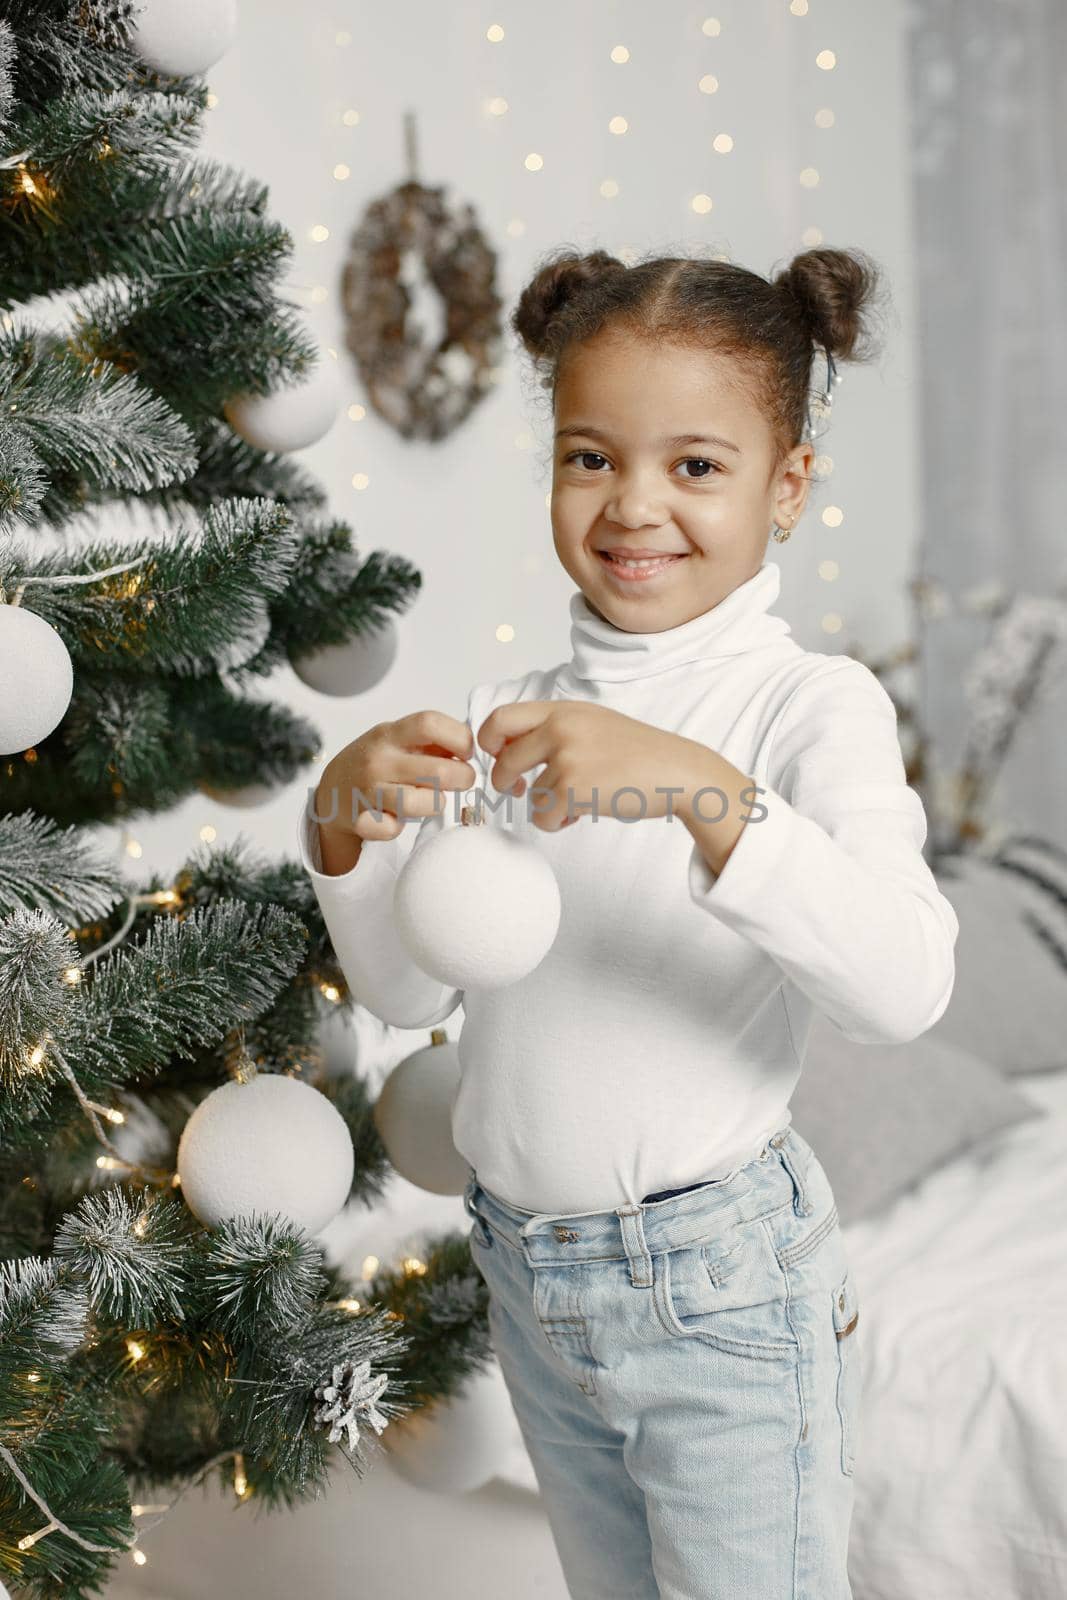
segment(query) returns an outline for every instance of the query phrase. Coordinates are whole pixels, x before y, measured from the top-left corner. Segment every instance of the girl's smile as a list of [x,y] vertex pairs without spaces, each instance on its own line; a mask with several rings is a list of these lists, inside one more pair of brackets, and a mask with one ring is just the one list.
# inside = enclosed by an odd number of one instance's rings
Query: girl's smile
[[602,550],[598,553],[612,580],[624,586],[649,582],[673,569],[688,558],[687,553],[669,554],[650,559],[644,557],[627,559]]

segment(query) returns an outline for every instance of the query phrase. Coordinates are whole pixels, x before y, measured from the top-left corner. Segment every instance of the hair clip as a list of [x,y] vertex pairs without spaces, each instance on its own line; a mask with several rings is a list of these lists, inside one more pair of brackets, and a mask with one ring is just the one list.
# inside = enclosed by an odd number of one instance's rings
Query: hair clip
[[822,435],[829,425],[833,402],[833,388],[838,379],[836,364],[828,348],[824,346],[827,370],[825,390],[809,390],[809,399],[807,421],[807,437],[813,441]]

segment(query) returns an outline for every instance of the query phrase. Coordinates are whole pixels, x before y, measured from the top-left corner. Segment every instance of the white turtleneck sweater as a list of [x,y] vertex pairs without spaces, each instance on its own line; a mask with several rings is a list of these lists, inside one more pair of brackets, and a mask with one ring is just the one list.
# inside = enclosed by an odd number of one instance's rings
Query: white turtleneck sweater
[[[572,660],[470,691],[466,717],[474,735],[494,706],[517,701],[584,700],[708,745],[759,784],[758,805],[717,878],[678,817],[633,822],[588,815],[556,834],[538,829],[521,798],[506,806],[487,777],[495,759],[474,747],[480,785],[501,809],[485,808],[486,825],[511,827],[549,859],[559,883],[563,911],[555,943],[533,972],[506,988],[455,990],[422,973],[399,942],[392,919],[393,884],[410,851],[440,827],[459,826],[455,793],[446,791],[443,814],[407,824],[397,840],[364,843],[356,867],[336,877],[322,873],[312,785],[302,797],[299,843],[339,963],[356,1000],[387,1023],[418,1030],[443,1022],[462,1000],[465,1020],[457,1043],[462,1076],[451,1120],[455,1144],[487,1189],[524,1210],[555,1213],[609,1209],[656,1192],[722,1176],[757,1155],[772,1132],[786,1126],[816,1008],[852,1041],[911,1041],[938,1021],[952,993],[957,919],[922,855],[928,825],[919,795],[906,783],[893,702],[871,669],[848,656],[807,651],[791,638],[789,623],[769,611],[780,590],[780,567],[766,560],[758,573],[701,616],[659,633],[627,633],[597,616],[579,590],[570,599]],[[714,793],[702,802],[711,816],[720,808]]]

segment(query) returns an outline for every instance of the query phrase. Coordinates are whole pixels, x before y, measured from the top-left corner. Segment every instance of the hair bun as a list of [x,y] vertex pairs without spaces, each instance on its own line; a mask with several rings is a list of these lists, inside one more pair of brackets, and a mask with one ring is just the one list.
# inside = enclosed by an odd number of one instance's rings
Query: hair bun
[[828,349],[835,360],[853,358],[864,335],[869,344],[859,360],[873,353],[869,340],[870,331],[862,315],[873,298],[880,279],[880,273],[873,260],[860,250],[820,248],[803,252],[794,257],[789,267],[772,281],[790,296],[808,327],[813,342]]
[[554,349],[553,331],[564,308],[584,291],[628,270],[622,261],[601,249],[584,254],[570,250],[550,256],[543,262],[521,294],[511,320],[512,327],[531,356],[541,358],[551,355]]

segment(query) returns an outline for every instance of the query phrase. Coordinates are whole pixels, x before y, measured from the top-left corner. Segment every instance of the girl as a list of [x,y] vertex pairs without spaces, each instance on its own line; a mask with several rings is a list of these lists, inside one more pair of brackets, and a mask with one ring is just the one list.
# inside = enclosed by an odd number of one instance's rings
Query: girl
[[[571,1596],[586,1600],[848,1600],[847,1551],[860,1393],[857,1298],[828,1178],[788,1113],[816,1007],[855,1042],[912,1041],[941,1016],[952,992],[957,921],[923,858],[926,814],[905,776],[892,701],[871,670],[848,656],[803,650],[772,610],[780,568],[764,558],[769,531],[784,541],[804,511],[814,458],[807,404],[813,357],[853,358],[878,272],[861,253],[815,248],[771,281],[734,264],[708,259],[650,259],[630,267],[601,251],[546,260],[522,294],[512,324],[551,390],[555,440],[551,517],[555,552],[572,581],[570,661],[471,691],[466,725],[437,710],[375,726],[330,761],[301,827],[301,847],[337,956],[356,999],[389,1024],[427,1029],[465,1002],[453,1136],[470,1169],[471,1253],[488,1286],[492,1339],[540,1486]],[[532,974],[504,989],[455,991],[423,974],[407,956],[390,921],[394,876],[423,832],[445,825],[445,796],[478,783],[503,795],[487,821],[514,828],[552,861],[563,910],[556,942]]]

